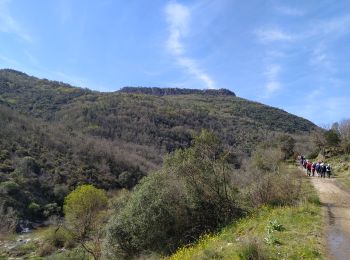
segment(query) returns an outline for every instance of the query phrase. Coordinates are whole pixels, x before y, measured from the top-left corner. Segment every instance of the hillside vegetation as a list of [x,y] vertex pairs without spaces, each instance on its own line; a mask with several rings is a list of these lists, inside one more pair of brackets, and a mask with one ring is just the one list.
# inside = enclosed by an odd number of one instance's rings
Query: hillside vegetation
[[[294,154],[309,142],[309,134],[320,129],[312,123],[279,109],[237,97],[229,90],[196,90],[148,88],[125,88],[118,92],[104,93],[73,87],[64,83],[35,78],[20,72],[6,69],[0,71],[0,203],[1,232],[10,232],[17,228],[20,220],[42,223],[48,220],[53,225],[39,242],[32,242],[32,255],[48,256],[63,248],[71,250],[66,254],[76,252],[96,258],[135,258],[151,254],[166,255],[173,253],[179,248],[195,241],[204,234],[217,231],[224,226],[250,214],[253,210],[263,205],[278,206],[296,205],[300,200],[301,179],[292,171],[284,168],[282,161],[293,158]],[[17,256],[17,250],[3,252],[4,256]],[[97,196],[86,196],[81,194],[100,194]]]
[[75,88],[63,83],[38,79],[13,70],[0,70],[0,102],[5,105],[25,114],[48,121],[59,121],[68,129],[74,129],[87,134],[104,138],[110,140],[116,140],[138,145],[144,145],[156,149],[158,155],[173,151],[177,148],[189,146],[193,132],[203,129],[212,129],[226,145],[237,151],[250,152],[255,145],[269,136],[280,133],[299,134],[309,133],[317,127],[309,121],[272,107],[235,97],[234,93],[227,90],[211,90],[203,91],[197,90],[146,88],[123,88],[120,92],[106,93],[101,93],[79,88]]
[[263,140],[286,133],[306,135],[317,127],[311,122],[287,113],[281,110],[239,98],[233,92],[226,90],[197,90],[146,88],[123,88],[120,92],[102,93],[74,87],[64,83],[36,78],[17,71],[6,69],[0,71],[0,112],[1,120],[0,163],[2,196],[6,197],[6,205],[19,209],[22,216],[31,203],[38,204],[42,210],[47,204],[54,203],[61,207],[63,195],[55,195],[53,191],[61,190],[67,192],[77,185],[84,183],[92,183],[105,189],[132,188],[142,176],[160,167],[164,155],[177,149],[189,147],[193,138],[193,134],[203,129],[209,129],[215,133],[226,148],[232,152],[232,159],[239,168],[242,154],[250,154],[256,145]]

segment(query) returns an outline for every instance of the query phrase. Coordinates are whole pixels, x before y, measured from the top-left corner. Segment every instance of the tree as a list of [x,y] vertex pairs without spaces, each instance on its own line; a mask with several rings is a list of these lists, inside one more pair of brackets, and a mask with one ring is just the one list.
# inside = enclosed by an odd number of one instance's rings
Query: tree
[[284,155],[284,159],[288,159],[292,157],[294,154],[294,149],[296,141],[294,138],[288,135],[283,135],[279,138],[278,142],[279,141],[280,148]]
[[341,139],[342,146],[345,152],[350,152],[350,119],[344,119],[346,120],[342,120],[339,125],[339,132]]
[[[100,189],[98,189],[91,185],[81,185],[73,191],[65,198],[64,207],[65,218],[68,230],[70,230],[76,240],[86,251],[92,255],[94,259],[98,259],[100,257],[99,240],[100,237],[98,229],[102,221],[101,215],[107,206],[108,199],[104,191]],[[87,244],[93,240],[92,245]]]
[[199,135],[194,137],[193,146],[186,149],[180,149],[166,157],[164,166],[159,172],[151,174],[141,180],[122,208],[115,211],[107,227],[107,247],[115,258],[130,258],[145,250],[154,251],[165,254],[171,253],[179,247],[192,242],[204,233],[210,232],[231,221],[242,213],[237,201],[237,190],[233,182],[233,166],[229,162],[229,153],[224,151],[217,137],[211,132],[203,130]]
[[326,141],[329,146],[337,146],[340,142],[340,138],[339,134],[336,130],[332,129],[329,130],[324,133],[324,134]]
[[0,205],[0,233],[4,234],[13,232],[15,229],[17,225],[18,219],[17,212],[15,212],[13,208],[9,207],[5,207],[5,206],[2,202]]

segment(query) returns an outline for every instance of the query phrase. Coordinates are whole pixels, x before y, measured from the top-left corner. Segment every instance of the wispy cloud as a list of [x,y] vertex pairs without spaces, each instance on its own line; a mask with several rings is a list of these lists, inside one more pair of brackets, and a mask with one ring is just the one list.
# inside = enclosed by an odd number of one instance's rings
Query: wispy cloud
[[166,44],[167,48],[171,54],[175,57],[177,63],[185,69],[187,73],[193,76],[198,80],[204,83],[207,88],[212,89],[216,87],[214,80],[206,73],[201,69],[199,68],[198,61],[192,58],[188,57],[185,46],[183,42],[183,38],[186,37],[189,31],[189,22],[191,17],[191,13],[189,8],[184,5],[175,2],[171,2],[165,6],[165,10],[166,20],[168,25],[169,35]]
[[[315,18],[304,20],[303,24],[300,24],[301,27],[294,27],[295,30],[291,30],[292,27],[288,27],[288,31],[282,24],[275,24],[263,26],[254,31],[258,41],[263,45],[266,53],[264,58],[270,65],[266,68],[264,73],[267,80],[265,87],[266,93],[265,98],[268,98],[273,93],[281,88],[281,78],[279,74],[281,67],[274,65],[283,63],[284,69],[288,69],[288,61],[295,61],[297,57],[307,61],[308,67],[304,69],[305,73],[316,81],[318,86],[327,86],[331,88],[335,88],[343,84],[341,77],[338,79],[338,72],[342,71],[337,65],[336,54],[332,48],[336,45],[336,41],[346,35],[350,34],[350,14],[329,17]],[[275,8],[275,12],[284,13],[295,16],[303,14],[284,7]],[[327,106],[329,116],[332,110],[336,111],[340,106]],[[317,88],[310,85],[308,89],[311,93],[315,90],[317,93]],[[314,112],[313,107],[307,110]],[[334,104],[334,102],[329,102],[329,104]]]
[[27,41],[28,42],[32,42],[32,38],[27,32],[26,33],[22,27],[11,14],[9,10],[8,6],[11,1],[12,0],[0,0],[0,32],[6,33],[10,33],[15,35],[23,40]]
[[320,33],[327,34],[327,35],[331,34],[336,37],[336,34],[341,34],[349,33],[350,31],[350,15],[343,15],[345,16],[340,16],[332,18],[333,19],[324,20],[319,22],[317,28],[319,31],[314,33]]
[[322,42],[317,45],[314,48],[311,53],[310,62],[311,66],[312,66],[316,69],[324,71],[322,72],[327,72],[327,74],[331,73],[335,73],[337,70],[336,66],[334,65],[332,61],[329,53],[327,50],[326,45]]
[[282,41],[290,41],[295,40],[295,36],[289,33],[287,33],[277,28],[261,28],[255,31],[255,35],[257,36],[258,40],[262,42],[262,43],[266,43]]
[[280,5],[281,6],[276,6],[275,9],[278,13],[285,15],[294,16],[301,16],[305,15],[305,11],[301,9],[293,7],[288,6],[284,6]]
[[1,60],[0,65],[3,67],[8,67],[17,66],[20,64],[15,60],[10,58],[4,55],[0,54],[0,62]]
[[267,82],[265,86],[265,94],[264,98],[269,98],[274,92],[278,91],[281,87],[281,85],[278,79],[279,74],[281,69],[281,66],[277,64],[269,64],[266,69],[264,73],[267,79]]

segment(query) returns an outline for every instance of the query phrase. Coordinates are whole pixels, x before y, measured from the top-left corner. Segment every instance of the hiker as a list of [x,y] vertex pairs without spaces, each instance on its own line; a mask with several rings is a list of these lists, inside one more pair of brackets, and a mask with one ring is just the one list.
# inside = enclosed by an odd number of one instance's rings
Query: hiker
[[304,159],[303,164],[303,168],[306,169],[307,162],[308,161]]
[[326,167],[325,163],[321,163],[321,178],[325,178],[326,172]]
[[310,176],[311,176],[311,170],[312,166],[311,162],[307,161],[307,166],[306,164],[307,171],[307,175]]
[[316,162],[315,161],[312,165],[312,169],[311,167],[312,173],[313,178],[315,176],[315,172],[316,168],[315,170],[316,166]]
[[326,172],[329,179],[331,175],[331,168],[330,164],[327,164],[326,168]]
[[315,168],[316,172],[318,177],[320,177],[320,162],[317,162]]

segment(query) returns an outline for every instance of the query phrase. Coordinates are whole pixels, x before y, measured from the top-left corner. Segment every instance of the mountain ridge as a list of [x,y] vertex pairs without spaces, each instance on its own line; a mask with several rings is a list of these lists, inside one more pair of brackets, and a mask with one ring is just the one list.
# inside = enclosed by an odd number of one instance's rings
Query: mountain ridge
[[133,93],[126,93],[122,91],[104,93],[76,87],[60,82],[41,79],[14,70],[0,70],[0,115],[2,119],[0,133],[0,198],[10,206],[16,209],[21,217],[29,215],[28,207],[32,203],[38,203],[42,209],[55,202],[57,207],[61,207],[63,202],[60,193],[65,194],[80,184],[91,183],[101,188],[110,189],[131,188],[144,176],[160,168],[164,156],[178,149],[188,148],[193,141],[194,134],[206,129],[216,134],[230,154],[230,161],[239,168],[243,157],[249,156],[259,143],[284,135],[290,135],[295,137],[308,135],[318,127],[309,121],[276,108],[237,97],[231,93],[214,95],[190,90],[184,94],[183,90],[165,90],[170,92],[164,94],[161,89],[156,88],[156,96],[137,92],[141,89],[132,89]]
[[122,88],[118,91],[116,91],[121,93],[136,94],[145,94],[158,96],[173,95],[186,95],[195,94],[213,96],[236,96],[236,94],[232,91],[223,88],[219,89],[200,89],[178,88],[170,88],[148,87],[134,87],[128,86]]

